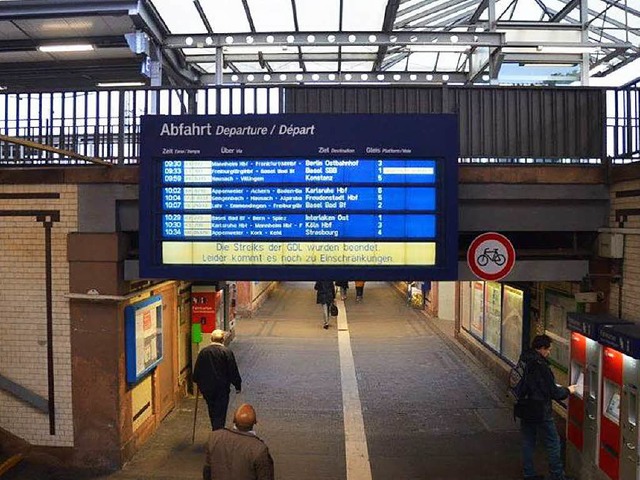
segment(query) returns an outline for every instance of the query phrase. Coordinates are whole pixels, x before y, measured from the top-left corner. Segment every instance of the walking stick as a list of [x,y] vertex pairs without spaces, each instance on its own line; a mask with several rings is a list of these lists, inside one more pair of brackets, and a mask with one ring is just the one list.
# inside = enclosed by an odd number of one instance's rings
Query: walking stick
[[195,405],[193,422],[192,439],[192,444],[194,444],[195,440],[196,423],[197,417],[198,407],[198,403],[199,393],[197,384],[196,383],[195,390]]

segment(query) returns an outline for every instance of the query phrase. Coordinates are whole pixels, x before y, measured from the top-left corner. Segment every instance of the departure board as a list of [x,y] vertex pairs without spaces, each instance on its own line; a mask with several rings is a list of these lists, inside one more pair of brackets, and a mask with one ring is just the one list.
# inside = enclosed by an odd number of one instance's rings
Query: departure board
[[258,115],[254,116],[183,117],[153,116],[143,118],[143,152],[140,183],[140,273],[153,278],[245,280],[390,279],[455,279],[457,272],[457,129],[454,115]]

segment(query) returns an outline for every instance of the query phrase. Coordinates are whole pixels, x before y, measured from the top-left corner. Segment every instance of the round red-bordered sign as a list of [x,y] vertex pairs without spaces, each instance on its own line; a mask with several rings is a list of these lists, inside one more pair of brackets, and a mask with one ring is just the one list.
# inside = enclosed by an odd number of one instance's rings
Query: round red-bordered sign
[[494,232],[487,232],[476,237],[471,243],[467,252],[467,261],[470,268],[473,273],[482,280],[491,281],[497,281],[507,276],[512,269],[515,263],[516,255],[515,250],[512,244],[504,235]]

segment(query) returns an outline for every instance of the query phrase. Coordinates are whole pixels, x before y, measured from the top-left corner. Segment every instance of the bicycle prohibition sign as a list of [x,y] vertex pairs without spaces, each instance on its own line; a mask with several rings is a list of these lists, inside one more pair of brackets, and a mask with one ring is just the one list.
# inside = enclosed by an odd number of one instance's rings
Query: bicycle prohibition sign
[[514,247],[508,239],[503,235],[493,232],[489,232],[480,235],[473,240],[467,252],[467,262],[472,272],[481,279],[487,281],[496,281],[505,277],[512,269],[515,263],[516,256]]

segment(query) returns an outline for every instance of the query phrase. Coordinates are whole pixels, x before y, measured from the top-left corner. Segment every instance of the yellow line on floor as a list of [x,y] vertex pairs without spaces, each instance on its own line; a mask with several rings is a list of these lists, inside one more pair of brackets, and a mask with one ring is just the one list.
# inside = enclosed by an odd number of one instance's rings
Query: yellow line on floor
[[10,457],[1,464],[0,465],[0,476],[1,476],[7,472],[16,465],[23,459],[23,455],[21,454],[16,454]]
[[371,480],[372,478],[365,430],[354,362],[346,313],[343,302],[337,301],[339,307],[338,324],[338,339],[340,360],[341,380],[345,437],[345,448],[347,480]]

